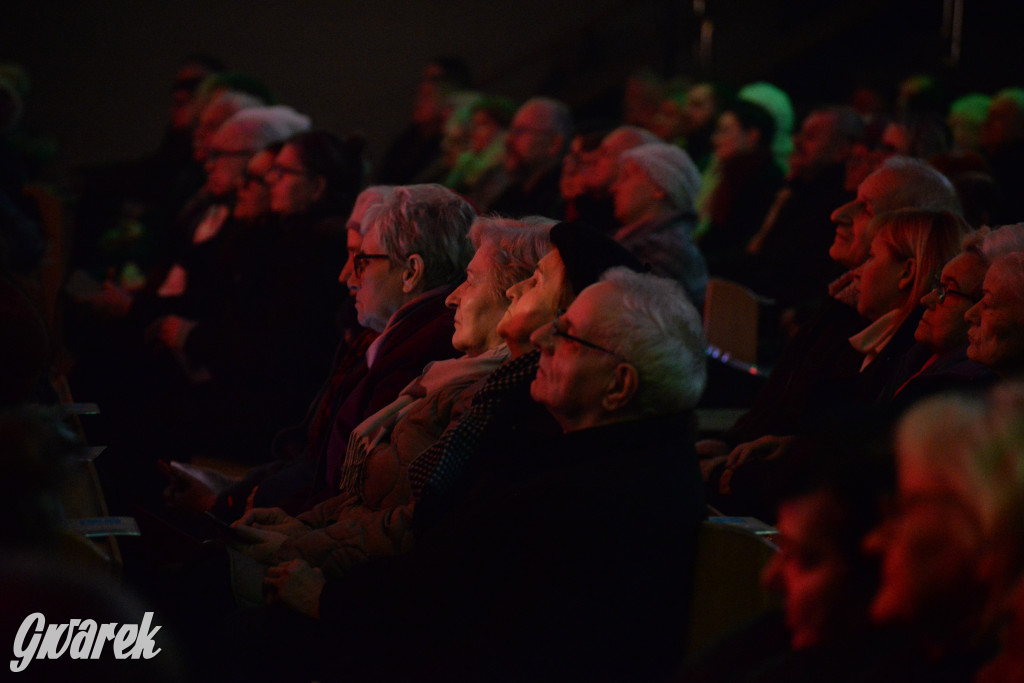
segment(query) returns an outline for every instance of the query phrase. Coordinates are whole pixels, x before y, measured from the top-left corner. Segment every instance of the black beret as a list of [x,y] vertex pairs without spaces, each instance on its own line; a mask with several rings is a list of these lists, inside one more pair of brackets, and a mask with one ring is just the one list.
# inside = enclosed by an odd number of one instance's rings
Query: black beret
[[646,270],[638,259],[621,245],[609,236],[586,224],[579,222],[561,222],[551,228],[550,239],[557,249],[565,267],[574,295],[578,295],[586,287],[597,282],[603,273],[612,267],[623,266],[637,272],[642,272]]

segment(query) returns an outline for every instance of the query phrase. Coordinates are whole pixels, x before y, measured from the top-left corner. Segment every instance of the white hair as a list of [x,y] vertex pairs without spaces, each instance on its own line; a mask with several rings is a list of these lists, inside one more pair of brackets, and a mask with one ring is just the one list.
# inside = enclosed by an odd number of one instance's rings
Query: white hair
[[962,246],[963,251],[977,254],[988,264],[1003,255],[1018,251],[1024,251],[1024,222],[995,228],[983,227],[971,233],[965,237]]
[[915,405],[902,418],[895,431],[895,443],[900,466],[909,465],[927,472],[928,476],[948,489],[978,520],[985,538],[1009,541],[1014,573],[1020,571],[1024,550],[1020,532],[1024,517],[1024,412],[1024,384],[1005,383],[996,387],[987,398],[950,394],[928,398]]
[[532,274],[541,258],[551,250],[550,233],[550,225],[493,216],[477,217],[470,229],[469,238],[475,250],[479,251],[484,243],[494,246],[491,257],[490,272],[493,287],[501,299],[505,299],[505,292],[515,284],[527,278]]
[[890,188],[884,210],[909,207],[921,209],[944,210],[962,216],[962,206],[954,187],[947,177],[923,160],[904,156],[894,156],[887,159],[871,175],[888,171],[900,175],[899,180],[895,187]]
[[700,316],[677,281],[649,274],[638,273],[623,266],[607,270],[600,281],[612,284],[620,297],[615,308],[602,318],[602,322],[594,327],[596,335],[606,345],[635,367],[639,376],[639,386],[633,399],[635,408],[641,415],[661,415],[693,408],[699,400],[706,383],[705,343]]
[[372,226],[372,220],[368,220],[371,216],[369,210],[373,206],[384,203],[394,189],[394,186],[386,185],[376,185],[365,188],[357,197],[346,225],[347,229],[356,231],[364,237]]
[[468,237],[469,228],[476,217],[474,209],[464,198],[438,184],[421,184],[396,187],[382,203],[369,207],[366,218],[378,229],[381,246],[394,262],[399,263],[414,254],[418,254],[424,262],[424,288],[428,290],[460,280],[473,253]]

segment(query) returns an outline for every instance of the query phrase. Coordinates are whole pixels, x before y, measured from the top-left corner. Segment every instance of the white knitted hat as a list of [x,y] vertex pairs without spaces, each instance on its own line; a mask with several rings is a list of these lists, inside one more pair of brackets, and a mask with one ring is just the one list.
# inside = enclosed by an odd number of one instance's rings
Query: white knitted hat
[[276,105],[263,107],[254,107],[241,110],[225,122],[217,131],[212,141],[215,145],[222,136],[239,136],[231,141],[232,144],[243,144],[245,149],[259,150],[273,143],[282,141],[296,134],[308,131],[311,125],[310,118],[285,105]]
[[667,194],[676,208],[685,211],[693,210],[700,185],[700,174],[696,166],[685,151],[674,145],[660,142],[644,144],[624,152],[621,158],[622,162],[632,161],[645,171],[652,181]]

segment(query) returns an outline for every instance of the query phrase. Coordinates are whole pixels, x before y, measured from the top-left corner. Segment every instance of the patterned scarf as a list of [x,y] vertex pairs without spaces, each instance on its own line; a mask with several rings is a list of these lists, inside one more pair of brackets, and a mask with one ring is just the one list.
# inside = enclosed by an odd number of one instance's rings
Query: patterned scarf
[[409,475],[415,500],[420,500],[425,490],[443,496],[453,489],[470,458],[478,449],[482,435],[487,431],[498,409],[515,389],[533,380],[538,368],[540,353],[535,351],[506,362],[490,375],[484,385],[474,397],[470,407],[459,422],[446,429],[437,443],[420,454],[409,466]]
[[340,401],[339,392],[349,375],[360,363],[364,362],[367,349],[378,336],[373,330],[365,329],[351,343],[349,347],[338,360],[326,387],[321,390],[321,399],[316,403],[309,430],[307,454],[311,460],[316,461],[325,451]]

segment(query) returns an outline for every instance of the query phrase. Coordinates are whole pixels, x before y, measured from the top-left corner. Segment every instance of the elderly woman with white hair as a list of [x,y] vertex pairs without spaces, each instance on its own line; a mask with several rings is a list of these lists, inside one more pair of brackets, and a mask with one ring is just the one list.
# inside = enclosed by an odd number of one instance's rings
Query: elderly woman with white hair
[[918,344],[909,353],[880,398],[879,403],[890,402],[899,409],[929,394],[994,379],[995,375],[980,363],[967,358],[969,324],[965,318],[965,313],[982,299],[983,280],[992,262],[1003,255],[1024,249],[1024,223],[992,229],[985,227],[968,234],[963,240],[960,253],[945,264],[931,291],[920,299],[925,310],[913,336]]
[[695,201],[700,185],[700,174],[687,153],[673,145],[648,142],[622,154],[619,174],[611,189],[616,219],[623,225],[614,235],[615,239],[650,267],[653,273],[674,279],[681,283],[692,302],[699,307],[703,301],[708,275],[707,264],[691,237],[696,224]]
[[391,404],[367,418],[352,431],[342,469],[339,494],[294,519],[279,509],[253,509],[238,522],[259,541],[246,552],[264,563],[300,557],[336,576],[367,557],[394,554],[407,549],[412,492],[407,469],[412,460],[438,440],[446,428],[460,417],[487,376],[509,357],[509,349],[496,330],[510,302],[506,292],[517,282],[526,278],[549,248],[548,226],[497,218],[478,218],[469,232],[476,251],[466,270],[466,280],[448,296],[447,305],[456,310],[453,346],[465,354],[459,358],[431,363]]
[[1014,252],[996,259],[990,267],[983,282],[981,299],[965,313],[965,318],[970,325],[968,333],[969,344],[967,352],[968,358],[987,366],[1002,377],[1016,376],[1024,371],[1024,252]]

